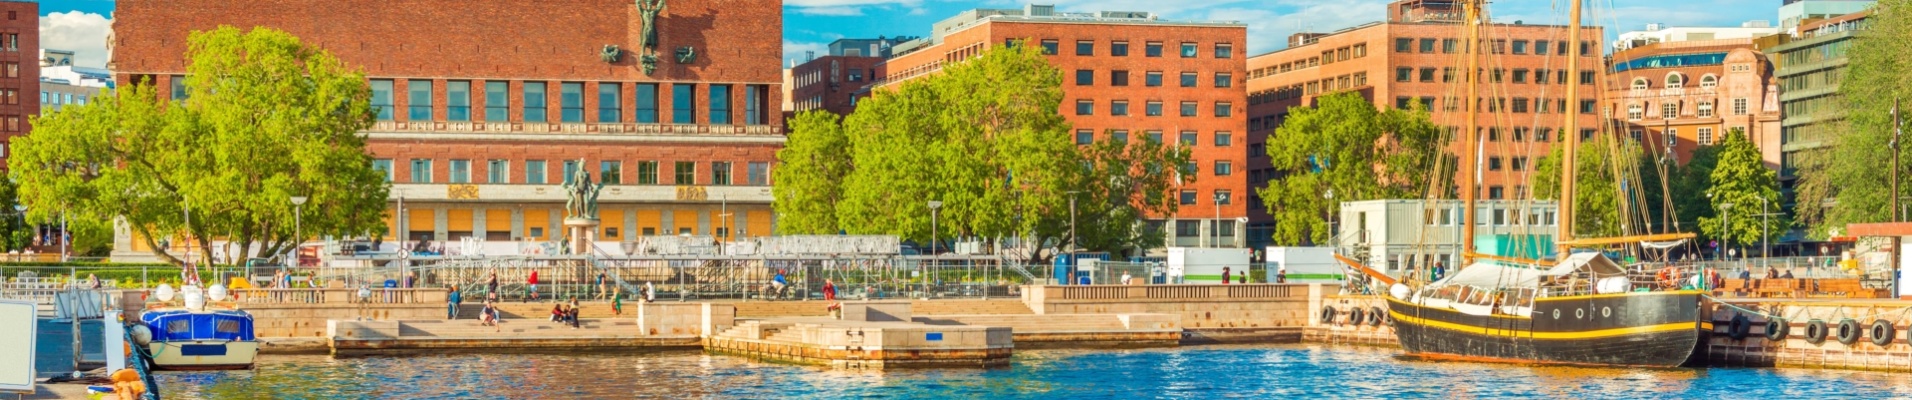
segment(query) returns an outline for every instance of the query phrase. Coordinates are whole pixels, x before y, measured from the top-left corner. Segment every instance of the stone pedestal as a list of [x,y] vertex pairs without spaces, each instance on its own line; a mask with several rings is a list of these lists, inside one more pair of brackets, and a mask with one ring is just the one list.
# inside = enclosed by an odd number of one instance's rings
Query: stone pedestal
[[592,252],[591,246],[595,239],[595,235],[600,224],[600,220],[596,218],[566,218],[563,222],[566,229],[568,242],[567,247],[572,254],[588,254]]

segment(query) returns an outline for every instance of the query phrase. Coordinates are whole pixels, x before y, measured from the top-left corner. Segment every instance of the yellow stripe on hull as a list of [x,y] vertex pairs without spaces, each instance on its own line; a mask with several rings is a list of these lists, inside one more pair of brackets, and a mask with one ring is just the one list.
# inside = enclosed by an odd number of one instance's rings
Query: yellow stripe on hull
[[1633,327],[1570,332],[1540,332],[1482,327],[1439,321],[1430,320],[1409,316],[1398,311],[1390,310],[1390,314],[1396,321],[1452,331],[1507,337],[1558,340],[1599,338],[1696,329],[1696,324],[1685,322]]

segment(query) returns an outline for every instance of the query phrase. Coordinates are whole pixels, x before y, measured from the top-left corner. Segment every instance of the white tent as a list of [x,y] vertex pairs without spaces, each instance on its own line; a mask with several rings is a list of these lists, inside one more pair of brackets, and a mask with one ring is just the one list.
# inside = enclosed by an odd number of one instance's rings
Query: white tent
[[1544,270],[1526,267],[1504,265],[1493,262],[1477,262],[1434,284],[1434,286],[1463,285],[1484,288],[1495,288],[1538,287],[1541,279],[1570,275],[1578,271],[1588,271],[1592,276],[1592,280],[1608,277],[1625,275],[1625,269],[1598,252],[1573,254],[1550,268]]

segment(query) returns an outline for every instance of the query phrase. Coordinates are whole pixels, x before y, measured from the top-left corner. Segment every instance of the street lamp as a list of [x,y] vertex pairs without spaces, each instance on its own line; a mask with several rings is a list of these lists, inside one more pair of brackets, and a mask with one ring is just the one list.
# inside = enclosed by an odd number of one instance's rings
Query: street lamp
[[1332,246],[1338,249],[1340,245],[1337,234],[1335,231],[1335,215],[1332,205],[1334,194],[1332,189],[1326,189],[1323,194],[1324,199],[1330,203],[1330,206],[1327,212],[1330,226],[1330,241]]
[[[1721,212],[1721,223],[1722,227],[1721,234],[1721,245],[1718,251],[1723,253],[1730,244],[1730,210],[1734,205],[1734,203],[1724,203],[1719,205]],[[1722,257],[1721,260],[1727,260]]]
[[932,255],[936,255],[935,249],[937,245],[939,235],[937,223],[939,218],[938,211],[943,203],[940,201],[933,200],[928,202],[927,205],[931,212],[932,216],[932,239],[930,243],[931,247],[930,251]]
[[1215,211],[1215,219],[1211,223],[1212,227],[1210,236],[1213,240],[1215,247],[1220,248],[1220,212],[1223,204],[1227,204],[1229,195],[1228,192],[1218,191],[1214,193]]
[[308,201],[308,197],[304,196],[291,196],[289,200],[295,207],[295,242],[293,248],[292,260],[288,260],[296,267],[296,261],[298,248],[303,244],[304,239],[302,235],[302,206]]

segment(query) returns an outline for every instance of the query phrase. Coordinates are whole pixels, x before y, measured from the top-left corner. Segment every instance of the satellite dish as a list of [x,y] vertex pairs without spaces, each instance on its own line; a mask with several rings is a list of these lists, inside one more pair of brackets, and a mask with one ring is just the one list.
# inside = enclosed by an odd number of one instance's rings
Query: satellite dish
[[161,284],[155,289],[153,294],[155,298],[162,302],[169,302],[173,300],[176,293],[174,289],[168,284]]
[[228,296],[228,289],[222,284],[214,284],[208,288],[207,293],[208,298],[212,301],[225,301]]

